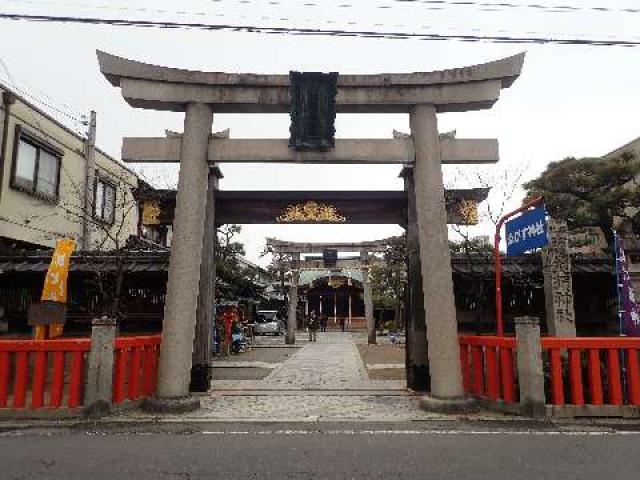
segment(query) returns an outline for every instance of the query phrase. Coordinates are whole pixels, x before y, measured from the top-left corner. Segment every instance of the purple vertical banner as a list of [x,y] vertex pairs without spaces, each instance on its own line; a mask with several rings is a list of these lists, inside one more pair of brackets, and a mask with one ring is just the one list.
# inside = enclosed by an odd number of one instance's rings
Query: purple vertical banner
[[619,300],[619,311],[621,327],[621,333],[628,336],[640,336],[640,308],[635,298],[635,294],[628,270],[625,254],[619,237],[616,232],[615,236],[616,244],[616,266],[618,282]]

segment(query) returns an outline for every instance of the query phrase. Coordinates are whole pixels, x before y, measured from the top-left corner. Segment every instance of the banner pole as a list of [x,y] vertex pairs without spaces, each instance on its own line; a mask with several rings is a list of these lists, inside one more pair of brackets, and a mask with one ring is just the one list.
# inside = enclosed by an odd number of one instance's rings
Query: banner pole
[[621,260],[620,255],[620,249],[619,238],[617,233],[615,229],[612,229],[614,236],[614,249],[616,281],[617,309],[618,318],[619,324],[619,335],[622,336],[623,334],[623,312],[621,300],[621,288],[622,286],[620,280],[620,264]]

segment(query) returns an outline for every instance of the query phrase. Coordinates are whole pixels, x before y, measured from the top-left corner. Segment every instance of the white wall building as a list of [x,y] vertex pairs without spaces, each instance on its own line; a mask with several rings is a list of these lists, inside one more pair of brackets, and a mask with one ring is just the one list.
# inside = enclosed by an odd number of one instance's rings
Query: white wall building
[[[68,128],[9,88],[0,84],[2,99],[0,107],[0,247],[7,249],[13,246],[20,248],[51,248],[58,238],[69,237],[77,240],[77,248],[108,249],[125,241],[128,236],[137,233],[138,209],[130,190],[138,185],[138,177],[122,164],[99,149],[90,147],[87,139]],[[84,198],[88,187],[89,195]]]

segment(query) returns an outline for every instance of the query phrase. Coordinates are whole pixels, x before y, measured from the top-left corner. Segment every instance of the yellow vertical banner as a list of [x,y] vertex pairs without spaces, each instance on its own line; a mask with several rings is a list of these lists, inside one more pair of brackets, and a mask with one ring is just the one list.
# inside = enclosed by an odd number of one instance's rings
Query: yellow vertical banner
[[[72,239],[62,239],[57,242],[45,280],[41,298],[42,301],[52,301],[62,303],[67,303],[67,283],[70,259],[75,247],[75,241]],[[49,326],[49,338],[53,338],[61,336],[63,331],[63,324],[53,324]],[[35,335],[36,339],[42,339],[46,338],[46,326],[37,326]]]

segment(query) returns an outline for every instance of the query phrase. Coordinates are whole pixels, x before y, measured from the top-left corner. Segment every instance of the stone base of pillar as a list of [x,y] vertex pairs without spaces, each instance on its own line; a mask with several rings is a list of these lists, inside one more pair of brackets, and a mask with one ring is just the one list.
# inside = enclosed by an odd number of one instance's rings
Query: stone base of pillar
[[531,417],[535,419],[545,419],[547,415],[546,410],[546,405],[544,401],[540,402],[540,401],[537,402],[529,400],[525,400],[520,403],[520,415]]
[[110,415],[112,411],[112,406],[108,401],[102,400],[98,400],[85,407],[83,412],[85,417],[92,419],[98,419]]
[[420,401],[420,408],[426,411],[431,412],[449,414],[464,414],[478,412],[480,407],[477,401],[471,397],[466,396],[455,398],[446,398],[446,399],[434,397],[430,395],[424,395]]
[[191,377],[190,384],[189,388],[190,392],[208,392],[210,388],[212,377],[212,370],[210,366],[206,365],[193,365],[191,369]]
[[407,367],[406,375],[407,379],[407,388],[419,392],[428,392],[430,389],[429,365],[420,365],[412,364]]
[[285,344],[288,345],[293,345],[296,343],[295,339],[295,335],[291,335],[287,334],[285,338]]
[[142,409],[150,413],[171,414],[178,414],[191,412],[200,409],[200,399],[192,396],[181,397],[163,398],[153,397],[144,401],[142,405]]

